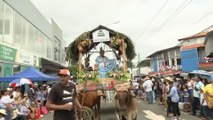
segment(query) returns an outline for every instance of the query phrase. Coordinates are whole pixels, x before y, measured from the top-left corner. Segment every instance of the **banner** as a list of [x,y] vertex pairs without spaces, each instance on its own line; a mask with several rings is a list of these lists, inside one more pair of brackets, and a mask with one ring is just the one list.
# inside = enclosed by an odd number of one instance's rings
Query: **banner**
[[6,46],[0,44],[0,60],[8,61],[13,62],[15,61],[16,54],[17,50],[13,48]]
[[16,62],[19,63],[30,65],[37,66],[39,66],[39,58],[35,55],[34,55],[31,53],[25,51],[19,50],[17,52],[16,58]]

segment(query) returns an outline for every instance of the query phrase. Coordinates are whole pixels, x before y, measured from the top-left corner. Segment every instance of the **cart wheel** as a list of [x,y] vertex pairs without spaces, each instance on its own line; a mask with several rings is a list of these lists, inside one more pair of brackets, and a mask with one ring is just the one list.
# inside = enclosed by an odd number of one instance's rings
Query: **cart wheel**
[[83,106],[82,117],[83,120],[93,120],[94,118],[94,114],[92,110],[93,109],[88,108],[90,107]]

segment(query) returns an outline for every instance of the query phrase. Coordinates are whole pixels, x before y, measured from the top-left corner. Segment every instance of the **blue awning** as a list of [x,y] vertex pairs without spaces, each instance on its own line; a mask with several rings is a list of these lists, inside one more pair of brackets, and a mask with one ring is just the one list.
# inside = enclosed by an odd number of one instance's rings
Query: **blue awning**
[[35,82],[42,81],[50,81],[59,80],[59,77],[55,77],[47,75],[35,69],[35,68],[31,66],[29,67],[25,70],[13,76],[5,77],[0,77],[0,82],[7,82],[7,81],[9,82],[15,79],[22,78],[27,78]]

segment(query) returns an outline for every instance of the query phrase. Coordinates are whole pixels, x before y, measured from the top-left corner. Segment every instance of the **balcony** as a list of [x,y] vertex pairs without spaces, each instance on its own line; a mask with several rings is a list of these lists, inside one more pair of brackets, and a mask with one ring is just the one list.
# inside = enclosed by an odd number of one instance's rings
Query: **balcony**
[[213,58],[209,58],[201,57],[199,59],[199,69],[212,71],[213,69]]

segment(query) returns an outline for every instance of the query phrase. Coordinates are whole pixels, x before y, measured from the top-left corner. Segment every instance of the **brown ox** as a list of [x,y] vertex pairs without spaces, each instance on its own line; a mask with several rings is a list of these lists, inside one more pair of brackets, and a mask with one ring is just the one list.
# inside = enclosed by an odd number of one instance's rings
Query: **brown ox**
[[132,94],[130,90],[128,91],[116,91],[117,95],[116,93],[115,99],[116,115],[118,120],[136,120],[137,118],[137,106],[138,102],[136,97]]
[[[99,120],[100,120],[100,104],[101,96],[98,95],[97,91],[88,91],[86,92],[85,93],[85,98],[84,96],[83,106],[87,106],[88,107],[92,110],[94,110],[95,114],[95,118]],[[84,95],[83,93],[79,93],[78,95],[78,99],[80,103],[82,103],[83,95]],[[80,120],[80,118],[79,118],[80,116],[78,116],[78,119]]]

